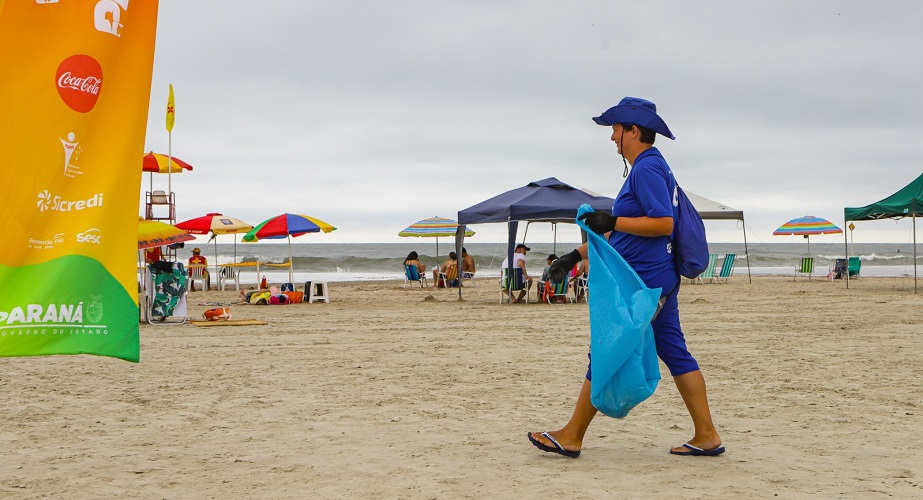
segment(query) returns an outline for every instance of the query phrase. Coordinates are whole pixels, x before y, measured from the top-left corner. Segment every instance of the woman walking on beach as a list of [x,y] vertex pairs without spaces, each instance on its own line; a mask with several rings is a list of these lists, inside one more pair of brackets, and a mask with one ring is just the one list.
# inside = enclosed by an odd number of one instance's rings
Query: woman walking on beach
[[[612,127],[611,137],[624,161],[626,179],[613,205],[612,213],[592,212],[581,217],[592,231],[605,236],[608,241],[637,273],[649,288],[660,288],[667,299],[659,313],[652,322],[657,354],[668,367],[693,421],[695,434],[686,444],[669,449],[672,454],[694,456],[714,456],[724,452],[720,437],[713,424],[708,403],[705,380],[696,361],[688,351],[680,325],[677,296],[679,275],[674,266],[671,242],[676,195],[676,183],[671,170],[658,149],[653,146],[656,133],[675,139],[665,123],[657,114],[655,103],[639,98],[625,97],[615,106],[593,119],[597,124]],[[530,432],[527,437],[539,449],[574,458],[579,456],[586,430],[598,411],[591,404],[591,361],[570,420],[560,430],[545,432]],[[558,281],[579,262],[587,258],[587,243],[555,261],[549,270],[551,280]]]

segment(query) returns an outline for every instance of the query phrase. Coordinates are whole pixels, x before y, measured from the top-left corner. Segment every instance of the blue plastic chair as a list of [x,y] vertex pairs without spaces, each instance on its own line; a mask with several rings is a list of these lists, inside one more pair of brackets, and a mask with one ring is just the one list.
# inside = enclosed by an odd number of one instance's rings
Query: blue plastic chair
[[404,265],[405,276],[404,283],[404,288],[406,288],[409,282],[413,288],[413,283],[415,282],[419,283],[421,288],[428,286],[427,279],[425,273],[420,273],[418,267],[412,264],[410,265]]

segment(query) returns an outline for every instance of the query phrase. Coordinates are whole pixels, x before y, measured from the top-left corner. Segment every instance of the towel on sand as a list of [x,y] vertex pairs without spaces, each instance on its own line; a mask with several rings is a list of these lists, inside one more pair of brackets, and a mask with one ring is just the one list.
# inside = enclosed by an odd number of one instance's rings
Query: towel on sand
[[[588,229],[583,221],[577,220],[577,224],[588,233],[588,251],[591,267],[588,277],[588,296],[591,334],[590,349],[592,364],[591,399],[593,406],[606,415],[617,418],[624,418],[632,408],[653,394],[660,378],[651,320],[657,308],[661,289],[648,289],[638,275],[603,237]],[[582,205],[578,210],[578,216],[594,210],[588,205]]]

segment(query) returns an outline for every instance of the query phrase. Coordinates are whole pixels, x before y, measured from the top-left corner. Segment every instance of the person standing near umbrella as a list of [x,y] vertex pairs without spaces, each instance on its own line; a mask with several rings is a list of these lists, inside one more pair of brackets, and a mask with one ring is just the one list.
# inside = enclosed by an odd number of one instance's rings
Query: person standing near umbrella
[[[657,354],[668,367],[694,423],[694,436],[685,444],[670,449],[671,454],[696,456],[703,455],[714,456],[724,452],[720,437],[713,424],[707,398],[705,381],[697,363],[687,349],[679,319],[677,294],[671,292],[678,287],[679,275],[674,265],[671,244],[676,191],[676,183],[671,170],[662,155],[653,145],[656,133],[675,139],[665,123],[657,114],[655,104],[644,99],[625,97],[615,106],[593,119],[597,124],[612,127],[611,137],[624,161],[626,179],[613,206],[611,215],[605,212],[591,212],[581,217],[590,229],[607,237],[608,241],[637,273],[649,288],[660,288],[667,299],[659,313],[652,322]],[[590,366],[571,417],[564,427],[557,431],[528,433],[528,438],[537,448],[575,458],[579,456],[586,430],[598,411],[592,406],[590,382],[592,375]],[[579,262],[587,258],[587,243],[555,261],[549,270],[550,278],[558,282]]]

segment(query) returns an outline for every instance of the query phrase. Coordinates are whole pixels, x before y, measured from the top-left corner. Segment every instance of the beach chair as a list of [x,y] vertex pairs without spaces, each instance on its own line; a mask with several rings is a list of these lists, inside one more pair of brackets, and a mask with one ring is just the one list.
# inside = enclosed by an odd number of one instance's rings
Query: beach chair
[[711,282],[719,283],[723,280],[726,284],[732,276],[734,266],[736,261],[736,254],[729,253],[725,255],[724,260],[719,273],[713,277]]
[[425,273],[420,273],[416,265],[410,264],[412,265],[404,265],[405,278],[404,281],[404,288],[406,288],[409,282],[413,288],[413,283],[415,282],[419,283],[421,288],[427,287],[428,285]]
[[551,282],[550,290],[545,295],[545,299],[547,303],[552,304],[559,303],[561,298],[566,303],[568,302],[573,303],[575,300],[568,295],[570,280],[570,276],[566,276],[561,282]]
[[446,272],[442,272],[438,273],[438,283],[439,287],[447,288],[454,287],[458,287],[459,283],[458,277],[457,266],[453,265],[447,266]]
[[[159,262],[148,266],[145,278],[145,303],[148,324],[181,324],[187,322],[187,284],[189,280],[186,270],[182,263],[172,262]],[[167,321],[171,318],[179,319],[179,321]]]
[[572,281],[573,285],[574,297],[574,302],[577,303],[582,299],[584,302],[588,301],[588,276],[586,272],[581,275],[576,277]]
[[706,269],[697,277],[691,280],[691,284],[703,284],[705,279],[710,281],[714,277],[716,269],[717,259],[717,253],[710,253],[708,263]]
[[471,282],[471,286],[476,286],[476,281],[474,280],[475,274],[475,272],[463,272],[462,275],[462,285],[464,285],[464,282],[469,281]]
[[829,270],[828,278],[831,282],[835,279],[842,279],[847,272],[847,259],[835,259],[835,263],[834,267]]
[[807,275],[809,280],[812,280],[813,277],[814,259],[810,257],[802,258],[800,268],[796,268],[794,275],[793,281],[798,277]]
[[860,278],[861,259],[857,256],[855,257],[849,257],[847,266],[848,274],[850,278]]
[[504,296],[506,296],[510,304],[513,300],[513,292],[519,292],[526,289],[525,302],[529,304],[529,295],[531,284],[523,281],[522,268],[512,268],[512,279],[509,277],[507,268],[503,268],[501,271],[500,287],[501,285],[500,296],[500,304],[502,304]]
[[206,266],[199,264],[200,265],[193,264],[188,267],[189,274],[188,279],[189,280],[188,287],[190,291],[195,291],[194,281],[200,281],[203,283],[202,290],[204,291],[210,289],[210,281]]
[[237,268],[229,266],[222,266],[218,276],[218,287],[220,291],[224,291],[226,286],[226,282],[233,282],[236,288],[236,292],[240,290],[239,277],[239,272]]

